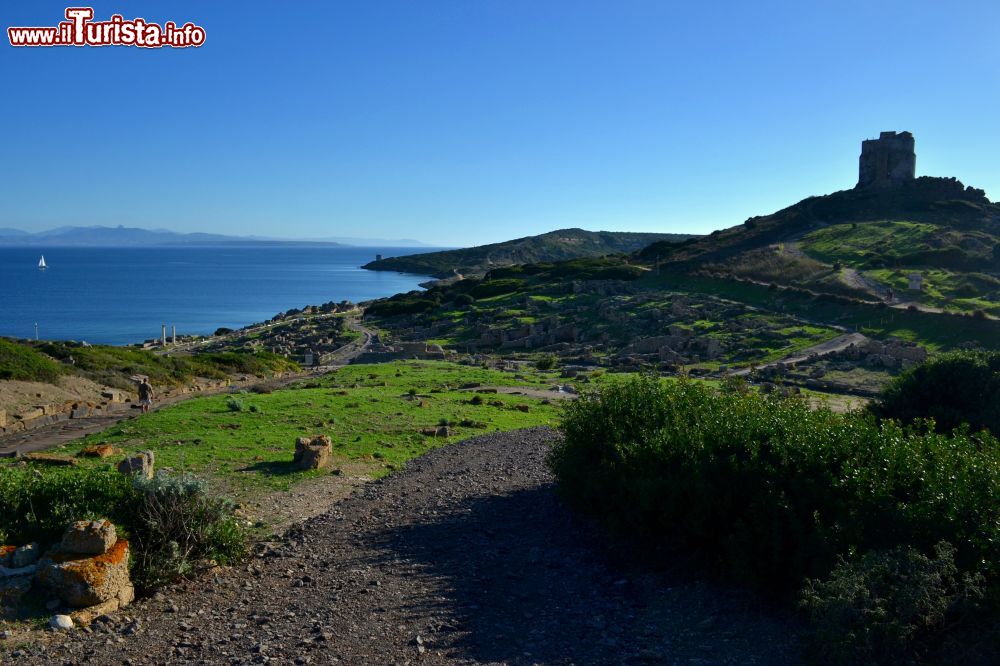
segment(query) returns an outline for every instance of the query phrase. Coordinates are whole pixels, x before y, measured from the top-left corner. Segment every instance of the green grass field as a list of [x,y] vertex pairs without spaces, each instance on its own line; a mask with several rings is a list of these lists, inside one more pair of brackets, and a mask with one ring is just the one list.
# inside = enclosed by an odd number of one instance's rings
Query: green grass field
[[885,221],[854,224],[838,224],[823,228],[808,234],[801,239],[802,246],[806,253],[818,259],[831,263],[839,261],[852,266],[862,266],[875,259],[883,257],[888,249],[896,255],[910,255],[932,248],[928,241],[942,229],[932,224],[902,221]]
[[[158,467],[190,472],[220,481],[237,497],[269,490],[284,490],[297,482],[320,473],[296,471],[291,461],[296,437],[319,434],[332,436],[337,461],[366,463],[372,476],[382,476],[432,448],[494,430],[507,430],[557,422],[558,406],[528,396],[483,394],[458,389],[463,384],[474,383],[541,388],[551,386],[551,376],[531,372],[519,381],[510,373],[439,362],[400,362],[391,364],[350,366],[318,380],[268,394],[247,393],[192,399],[136,419],[123,422],[106,431],[64,446],[61,452],[73,455],[89,444],[108,442],[129,453],[153,449]],[[451,435],[447,438],[425,436],[420,432],[448,421]],[[83,464],[96,465],[107,463],[89,460]],[[239,404],[240,410],[234,412],[229,403]]]
[[832,322],[877,338],[893,337],[922,344],[934,352],[959,348],[963,343],[974,341],[988,348],[1000,348],[1000,325],[996,322],[901,310],[861,304],[848,304],[818,300],[808,296],[785,291],[772,291],[761,285],[700,276],[663,276],[655,279],[666,288],[677,290],[686,289],[693,293],[710,294],[735,300],[769,310],[779,309],[786,313],[826,322]]
[[[926,305],[964,312],[979,310],[995,315],[1000,313],[1000,279],[984,273],[963,273],[940,269],[895,268],[870,270],[865,273],[883,284],[891,286],[901,298],[911,299]],[[913,272],[920,272],[923,276],[922,291],[914,292],[908,289],[908,275]]]

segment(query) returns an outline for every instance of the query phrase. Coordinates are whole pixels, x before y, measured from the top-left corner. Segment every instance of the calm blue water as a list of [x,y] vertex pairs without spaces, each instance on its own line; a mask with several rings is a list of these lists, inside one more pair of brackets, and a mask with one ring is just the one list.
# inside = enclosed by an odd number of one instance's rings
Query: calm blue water
[[[376,253],[391,256],[427,251],[426,248],[256,247],[162,248],[0,248],[0,335],[31,338],[37,321],[41,339],[69,339],[108,344],[126,344],[160,336],[161,324],[176,325],[178,334],[209,334],[222,326],[235,328],[269,318],[293,307],[347,299],[355,302],[416,289],[426,277],[360,270],[359,266],[374,259]],[[43,252],[49,268],[44,272],[37,268],[38,258]]]

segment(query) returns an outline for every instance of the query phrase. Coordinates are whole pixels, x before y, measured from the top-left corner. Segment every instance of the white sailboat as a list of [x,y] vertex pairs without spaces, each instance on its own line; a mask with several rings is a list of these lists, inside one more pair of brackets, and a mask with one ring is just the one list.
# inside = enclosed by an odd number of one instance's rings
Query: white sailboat
[[47,265],[43,254],[40,259],[38,264],[38,268],[41,270],[45,270],[47,267]]

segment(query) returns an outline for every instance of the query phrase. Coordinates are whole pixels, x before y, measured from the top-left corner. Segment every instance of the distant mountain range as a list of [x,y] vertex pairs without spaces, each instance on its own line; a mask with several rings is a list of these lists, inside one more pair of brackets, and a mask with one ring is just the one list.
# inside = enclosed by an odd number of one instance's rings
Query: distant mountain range
[[692,234],[646,233],[593,231],[571,228],[489,245],[387,258],[368,263],[362,268],[379,271],[393,271],[432,275],[439,278],[449,278],[457,273],[465,276],[481,274],[498,267],[543,262],[551,262],[621,253],[631,253],[657,242],[675,243],[695,238]]
[[88,227],[63,227],[47,231],[33,233],[11,228],[0,228],[0,246],[39,246],[44,247],[65,246],[122,247],[191,245],[311,245],[375,247],[422,247],[427,245],[411,239],[387,240],[355,238],[287,239],[252,236],[233,236],[204,233],[181,233],[158,229],[152,230],[120,226],[115,227],[92,226]]

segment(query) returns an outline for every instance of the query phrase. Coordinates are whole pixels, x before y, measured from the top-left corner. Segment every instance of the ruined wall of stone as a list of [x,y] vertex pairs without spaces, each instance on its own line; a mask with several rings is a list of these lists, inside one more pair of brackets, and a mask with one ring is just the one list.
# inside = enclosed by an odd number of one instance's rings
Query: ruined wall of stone
[[915,179],[915,143],[913,135],[909,132],[891,132],[881,132],[879,139],[862,141],[862,150],[859,162],[859,179],[857,187],[887,187]]

